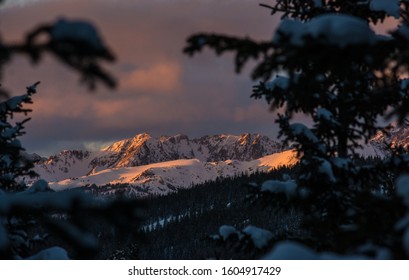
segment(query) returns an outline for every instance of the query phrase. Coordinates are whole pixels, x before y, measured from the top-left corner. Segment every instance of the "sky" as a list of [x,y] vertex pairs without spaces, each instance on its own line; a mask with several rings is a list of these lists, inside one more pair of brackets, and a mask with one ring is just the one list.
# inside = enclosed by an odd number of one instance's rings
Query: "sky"
[[26,135],[22,137],[22,144],[28,151],[47,156],[65,149],[81,149],[96,150],[110,143],[146,132],[154,136],[184,134],[193,137],[216,134],[260,133],[276,138],[278,128],[274,121],[277,113],[271,112],[265,100],[255,100],[250,98],[252,86],[257,82],[250,80],[251,63],[240,75],[234,74],[233,55],[218,56],[208,50],[191,58],[182,53],[187,37],[198,32],[213,32],[252,38],[258,40],[271,40],[280,18],[270,15],[270,11],[257,5],[264,1],[246,0],[73,0],[9,0],[0,7],[0,34],[5,42],[20,42],[26,33],[42,23],[52,23],[61,17],[72,20],[87,20],[97,27],[105,42],[117,57],[116,63],[103,65],[118,79],[119,85],[114,91],[99,86],[97,91],[90,93],[85,87],[80,85],[78,75],[51,57],[45,57],[38,66],[33,66],[26,57],[16,57],[7,65],[2,78],[3,87],[14,95],[23,94],[26,86],[40,80],[39,92],[33,98],[31,121],[26,124]]
[[181,0],[91,0],[87,1],[67,0],[39,0],[23,1],[7,1],[0,10],[0,31],[3,39],[8,42],[17,42],[23,40],[24,34],[42,23],[51,23],[62,17],[73,20],[87,20],[97,27],[106,43],[113,51],[117,58],[116,63],[103,65],[119,80],[119,85],[114,91],[101,87],[92,93],[79,83],[78,75],[51,57],[45,57],[39,65],[33,66],[26,57],[15,57],[6,67],[1,83],[13,95],[23,94],[25,86],[40,79],[39,93],[33,97],[31,120],[26,126],[27,133],[21,140],[28,151],[46,155],[54,154],[64,149],[97,149],[108,143],[146,132],[153,136],[172,135],[180,133],[195,137],[212,134],[227,134],[260,133],[274,137],[277,131],[274,114],[269,111],[267,103],[263,100],[254,100],[250,98],[253,82],[249,76],[251,64],[240,75],[234,74],[233,55],[216,56],[211,50],[190,58],[182,53],[186,38],[191,34],[203,31],[250,37],[259,40],[267,40],[271,38],[278,19],[271,16],[268,10],[259,6],[258,1],[246,0],[199,0],[195,1]]

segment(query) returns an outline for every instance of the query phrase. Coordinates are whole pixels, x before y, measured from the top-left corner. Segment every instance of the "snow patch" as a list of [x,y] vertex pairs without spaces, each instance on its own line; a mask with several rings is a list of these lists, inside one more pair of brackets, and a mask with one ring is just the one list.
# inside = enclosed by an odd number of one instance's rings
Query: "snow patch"
[[288,88],[289,84],[289,79],[290,78],[279,75],[277,75],[274,79],[266,83],[265,84],[266,89],[273,91],[274,90],[277,88],[284,90]]
[[291,241],[284,241],[277,244],[270,253],[266,254],[262,259],[275,260],[365,260],[369,258],[363,255],[340,255],[328,252],[319,253],[304,245],[297,242]]
[[297,137],[304,137],[308,139],[311,143],[319,143],[319,139],[318,138],[306,125],[299,123],[295,123],[290,125],[290,129],[293,135]]
[[28,193],[33,193],[42,192],[51,191],[50,186],[49,188],[48,182],[42,179],[36,181],[32,186],[25,191]]
[[324,108],[319,108],[316,113],[317,118],[323,120],[328,123],[329,123],[334,126],[338,126],[339,124],[339,123],[335,118],[333,114],[328,110]]
[[369,6],[372,11],[375,11],[384,12],[393,17],[397,19],[400,17],[400,0],[371,0],[370,2],[370,6]]
[[222,225],[219,229],[219,235],[224,239],[222,240],[226,240],[230,237],[236,235],[240,235],[240,233],[235,227],[227,225]]
[[250,237],[254,244],[257,248],[261,249],[265,247],[269,244],[273,237],[273,235],[270,231],[263,229],[251,225],[246,227],[243,231],[246,234]]
[[68,254],[66,250],[60,247],[55,247],[47,248],[28,258],[25,260],[69,260]]
[[319,259],[317,254],[313,250],[302,244],[295,242],[289,241],[285,241],[277,244],[270,253],[266,254],[262,259],[275,260],[314,260]]
[[283,41],[284,38],[289,37],[291,45],[300,47],[304,46],[307,37],[317,40],[325,44],[334,45],[343,48],[349,45],[371,44],[377,41],[378,37],[369,26],[367,22],[359,18],[353,16],[340,14],[328,14],[314,17],[311,21],[304,23],[298,20],[284,19],[281,23],[273,39],[273,43],[278,44]]
[[63,19],[59,19],[54,25],[52,29],[51,34],[52,40],[57,41],[72,41],[83,44],[87,46],[92,48],[97,51],[103,51],[106,49],[97,31],[93,25],[88,22],[82,21],[71,21]]
[[283,181],[273,180],[269,180],[262,183],[261,190],[262,192],[279,193],[283,193],[289,198],[295,195],[297,187],[297,183],[293,180]]
[[160,194],[165,194],[174,191],[178,188],[186,188],[196,184],[214,180],[217,178],[232,177],[241,174],[250,174],[256,172],[267,172],[281,166],[289,166],[297,163],[296,152],[292,150],[289,150],[281,153],[277,153],[251,161],[232,161],[230,160],[218,162],[203,162],[197,159],[184,159],[132,167],[114,168],[106,169],[84,176],[56,181],[48,183],[52,189],[57,191],[93,185],[102,186],[109,184],[129,184],[140,187],[144,190],[135,195]]
[[23,94],[25,95],[17,96],[13,97],[7,100],[6,103],[9,109],[11,110],[15,110],[20,107],[23,102],[28,98],[28,96],[27,94]]

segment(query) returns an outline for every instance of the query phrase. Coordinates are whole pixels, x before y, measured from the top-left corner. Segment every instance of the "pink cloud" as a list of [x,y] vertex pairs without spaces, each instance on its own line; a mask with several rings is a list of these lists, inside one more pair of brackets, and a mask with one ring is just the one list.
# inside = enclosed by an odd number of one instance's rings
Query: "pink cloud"
[[146,68],[141,69],[137,69],[124,76],[120,82],[120,88],[125,90],[146,91],[160,92],[165,93],[169,93],[177,90],[181,88],[181,66],[176,63],[168,63],[164,62],[164,63],[152,65]]
[[269,14],[268,10],[259,7],[257,2],[245,0],[229,1],[210,0],[200,1],[176,0],[172,1],[154,0],[110,0],[98,1],[61,0],[57,1],[39,1],[34,4],[0,10],[2,20],[1,35],[7,41],[18,41],[23,39],[25,33],[40,23],[52,22],[60,16],[72,19],[87,19],[97,26],[108,46],[112,48],[118,59],[115,64],[105,66],[119,79],[119,87],[114,93],[100,87],[95,94],[90,94],[82,87],[78,87],[78,75],[47,56],[38,67],[32,67],[26,59],[16,60],[6,67],[2,83],[16,95],[27,85],[41,79],[38,95],[34,97],[32,120],[27,126],[27,137],[32,147],[52,150],[56,142],[63,140],[78,141],[79,137],[85,141],[94,141],[123,138],[142,131],[158,135],[162,134],[185,133],[194,136],[219,133],[263,132],[259,126],[262,122],[267,123],[270,129],[271,119],[262,120],[268,113],[268,105],[251,107],[254,101],[249,98],[252,83],[246,73],[240,76],[234,75],[234,64],[231,56],[217,57],[208,50],[190,59],[181,53],[187,37],[196,32],[217,32],[268,40],[272,35],[275,21]]

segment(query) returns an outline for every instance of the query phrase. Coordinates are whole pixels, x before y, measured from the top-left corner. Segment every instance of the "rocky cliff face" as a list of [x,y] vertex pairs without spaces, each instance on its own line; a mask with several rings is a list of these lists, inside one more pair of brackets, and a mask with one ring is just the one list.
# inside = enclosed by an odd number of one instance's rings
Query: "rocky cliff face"
[[376,135],[370,140],[369,144],[379,151],[380,156],[387,156],[389,152],[389,147],[393,148],[397,148],[399,147],[408,150],[409,148],[409,123],[408,121],[401,126],[399,126],[395,123],[391,124],[385,131],[378,131]]
[[191,159],[195,158],[207,162],[222,161],[230,159],[232,160],[247,161],[256,159],[266,155],[281,151],[282,147],[276,142],[267,137],[256,134],[244,134],[239,136],[229,135],[222,135],[206,136],[196,139],[190,139],[185,135],[178,135],[167,137],[154,138],[147,134],[139,134],[133,138],[119,141],[104,149],[105,154],[95,158],[90,164],[99,169],[102,167],[109,168],[138,166],[154,163],[182,159]]
[[69,178],[82,176],[89,171],[89,165],[92,158],[92,153],[87,151],[69,150],[64,150],[58,154],[49,157],[48,159],[40,158],[35,166],[34,170],[42,177],[48,181],[52,181],[61,180],[61,178]]

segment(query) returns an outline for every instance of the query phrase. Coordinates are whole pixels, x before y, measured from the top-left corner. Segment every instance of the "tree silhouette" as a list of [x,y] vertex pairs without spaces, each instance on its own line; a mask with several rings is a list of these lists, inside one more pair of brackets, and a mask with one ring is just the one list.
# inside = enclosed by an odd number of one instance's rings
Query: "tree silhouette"
[[34,177],[38,174],[31,170],[33,166],[33,161],[28,155],[24,153],[24,149],[18,139],[18,137],[24,134],[24,124],[30,120],[29,118],[24,119],[20,122],[12,123],[11,120],[16,114],[28,114],[31,110],[23,108],[23,103],[32,103],[32,94],[36,93],[36,87],[39,83],[38,81],[37,83],[27,88],[26,94],[8,99],[7,101],[0,103],[0,136],[0,189],[7,191],[20,191],[25,188],[24,183],[21,178],[25,176],[30,177]]
[[[390,157],[379,161],[365,162],[357,155],[362,144],[369,141],[376,131],[385,127],[378,119],[396,117],[402,125],[408,113],[408,82],[404,77],[408,77],[407,42],[409,35],[409,4],[405,1],[391,1],[383,6],[371,1],[319,1],[277,0],[272,5],[260,4],[265,8],[270,9],[272,15],[281,15],[282,19],[272,40],[257,42],[248,38],[239,38],[220,34],[198,33],[188,38],[184,52],[191,56],[208,47],[219,55],[228,52],[234,52],[236,71],[240,72],[248,60],[256,60],[257,64],[250,76],[259,83],[253,87],[252,98],[265,98],[273,110],[280,110],[276,117],[280,128],[279,135],[296,149],[300,158],[300,174],[295,178],[269,182],[258,187],[261,192],[272,196],[273,200],[291,200],[290,204],[304,213],[303,224],[311,236],[299,239],[320,251],[327,250],[342,253],[360,253],[357,248],[367,242],[389,248],[395,258],[409,257],[409,252],[403,252],[399,247],[402,232],[394,231],[395,224],[404,215],[404,207],[395,193],[395,183],[388,190],[390,197],[374,195],[384,192],[388,181],[393,181],[409,169],[408,151],[395,150]],[[388,17],[395,17],[399,22],[398,26],[387,35],[379,35],[370,27],[384,21]],[[295,114],[304,114],[312,126],[293,122]],[[400,183],[397,189],[405,187]]]
[[[26,153],[18,138],[24,134],[24,126],[29,121],[27,117],[21,121],[13,119],[17,115],[27,115],[31,110],[23,106],[32,102],[32,95],[37,92],[38,82],[26,88],[26,94],[12,97],[5,90],[1,90],[1,96],[4,100],[0,105],[0,259],[57,259],[76,258],[81,259],[108,256],[110,252],[101,252],[101,248],[106,248],[108,243],[115,243],[137,237],[141,203],[127,199],[98,200],[86,193],[77,191],[59,192],[52,191],[44,180],[39,180],[28,188],[23,178],[37,176],[32,170],[34,158]],[[0,72],[8,64],[13,56],[27,55],[35,65],[40,63],[45,53],[52,54],[62,63],[81,75],[81,80],[91,90],[95,89],[97,84],[101,83],[111,88],[116,87],[116,80],[100,66],[102,60],[114,62],[114,56],[102,40],[97,30],[91,23],[84,21],[72,21],[65,19],[60,19],[53,23],[42,24],[30,31],[21,44],[10,44],[0,39]]]

